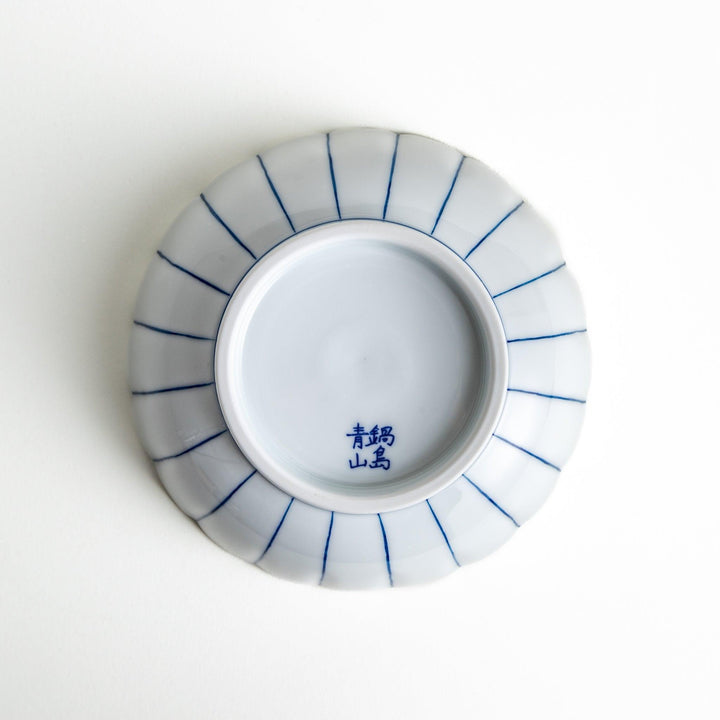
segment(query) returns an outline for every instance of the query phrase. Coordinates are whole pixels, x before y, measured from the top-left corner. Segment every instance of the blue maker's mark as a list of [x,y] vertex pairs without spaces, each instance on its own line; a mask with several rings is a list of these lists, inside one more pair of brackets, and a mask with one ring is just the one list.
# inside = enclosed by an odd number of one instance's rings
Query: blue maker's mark
[[391,461],[386,455],[386,449],[394,445],[395,441],[392,425],[375,425],[367,431],[358,421],[350,433],[346,433],[346,437],[352,438],[352,448],[355,452],[354,458],[347,461],[351,470],[363,467],[371,469],[382,469],[386,471],[390,469]]

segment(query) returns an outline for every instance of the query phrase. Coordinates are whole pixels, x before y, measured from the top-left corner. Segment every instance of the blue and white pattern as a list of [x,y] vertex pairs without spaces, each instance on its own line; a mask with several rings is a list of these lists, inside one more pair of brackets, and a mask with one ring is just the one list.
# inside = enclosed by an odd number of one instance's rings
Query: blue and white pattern
[[[131,347],[131,389],[140,437],[172,499],[220,546],[267,571],[292,580],[339,588],[364,588],[407,585],[434,580],[495,550],[541,506],[574,447],[582,421],[589,378],[589,353],[582,301],[551,230],[529,205],[484,164],[430,138],[375,129],[350,129],[300,138],[274,148],[228,171],[192,202],[172,226],[150,266],[138,298]],[[509,381],[503,414],[490,442],[477,461],[448,488],[406,509],[378,514],[347,514],[316,508],[286,494],[258,473],[241,453],[225,424],[214,385],[214,346],[223,313],[231,295],[253,265],[275,247],[310,227],[352,219],[368,219],[410,227],[442,243],[470,266],[492,296],[505,329],[509,359]]]

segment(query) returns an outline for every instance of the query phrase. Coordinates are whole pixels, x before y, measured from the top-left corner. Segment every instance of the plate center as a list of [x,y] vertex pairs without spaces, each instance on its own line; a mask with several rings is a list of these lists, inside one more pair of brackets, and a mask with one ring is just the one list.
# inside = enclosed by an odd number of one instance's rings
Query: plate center
[[[496,312],[482,284],[461,260],[435,240],[408,228],[371,221],[347,221],[307,231],[284,243],[258,263],[246,277],[231,300],[220,330],[216,357],[218,393],[230,429],[244,453],[268,479],[294,495],[319,506],[349,512],[378,512],[420,501],[459,475],[477,457],[492,431],[504,398],[506,366],[505,342]],[[498,402],[498,381],[503,391]]]

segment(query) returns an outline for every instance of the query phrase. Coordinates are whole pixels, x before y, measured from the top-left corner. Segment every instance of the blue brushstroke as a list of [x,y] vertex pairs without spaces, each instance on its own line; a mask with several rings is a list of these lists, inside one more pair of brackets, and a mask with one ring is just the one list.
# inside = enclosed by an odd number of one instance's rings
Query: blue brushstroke
[[257,470],[253,469],[253,471],[240,482],[227,496],[208,512],[196,519],[198,523],[214,513],[224,506],[246,482],[256,474]]
[[229,234],[233,239],[238,244],[256,260],[256,257],[252,250],[244,243],[241,240],[237,235],[225,222],[211,205],[203,193],[201,193],[200,198],[210,213],[215,219]]
[[522,200],[514,207],[493,226],[470,250],[464,257],[465,260],[490,236],[510,217],[524,204],[524,200]]
[[338,219],[342,219],[339,203],[333,160],[330,145],[330,134],[326,133],[326,142],[329,165],[330,175],[332,184]]
[[445,531],[428,499],[426,499],[427,505],[437,525],[441,532],[447,546],[456,565],[460,568],[460,564],[456,557],[453,549]]
[[266,554],[272,545],[282,526],[291,507],[293,503],[295,498],[293,496],[290,500],[280,520],[267,545],[264,550],[260,556],[255,562],[255,564],[259,563],[263,558]]
[[465,160],[465,156],[462,156],[454,175],[449,189],[436,218],[430,234],[433,235],[446,207],[448,201],[453,191],[457,181],[458,176]]
[[385,554],[386,564],[390,585],[392,588],[394,585],[391,566],[387,536],[380,512],[377,515],[381,529],[384,547]]
[[325,574],[326,570],[328,553],[330,541],[334,520],[334,511],[331,511],[330,521],[326,540],[324,548],[323,557],[321,576],[318,584],[322,584]]
[[145,391],[131,391],[132,396],[138,396],[153,395],[186,390],[202,388],[214,385],[214,381],[209,382],[188,385],[169,387]]
[[466,475],[464,473],[462,476],[466,480],[488,501],[498,510],[511,521],[516,527],[520,527],[520,524],[503,508],[496,502],[476,484]]
[[564,262],[552,269],[528,280],[492,296],[495,299],[520,288],[535,282],[554,273],[564,267],[567,264]]
[[514,392],[537,396],[549,399],[559,400],[578,403],[585,404],[586,400],[564,396],[555,395],[543,393],[540,392],[509,387],[507,388],[508,392]]
[[158,250],[157,255],[173,267],[188,275],[199,282],[224,295],[228,297],[232,294],[227,292],[218,286],[212,283],[206,279],[198,275],[167,257],[162,251]]
[[286,209],[274,184],[271,179],[263,161],[260,155],[256,156],[264,173],[269,186],[278,204],[286,218],[294,234],[296,229]]
[[157,458],[152,458],[153,462],[159,462],[180,457],[202,446],[227,432],[227,428],[210,436],[190,447],[184,450],[174,454]]
[[508,338],[507,343],[522,342],[551,339],[561,337],[587,332],[587,329],[580,329],[576,330],[568,331],[547,335],[509,339]]
[[523,447],[503,437],[493,433],[493,436],[511,446],[517,449],[539,461],[544,464],[558,471],[561,471],[561,468],[538,455]]
[[392,158],[385,201],[384,203],[382,219],[385,220],[387,212],[393,179],[395,168],[397,153],[398,150],[399,134],[396,133],[395,143]]
[[134,320],[133,323],[138,326],[145,328],[158,333],[190,339],[197,340],[214,342],[216,338],[212,337],[200,336],[192,334],[170,330],[149,324],[138,320]]

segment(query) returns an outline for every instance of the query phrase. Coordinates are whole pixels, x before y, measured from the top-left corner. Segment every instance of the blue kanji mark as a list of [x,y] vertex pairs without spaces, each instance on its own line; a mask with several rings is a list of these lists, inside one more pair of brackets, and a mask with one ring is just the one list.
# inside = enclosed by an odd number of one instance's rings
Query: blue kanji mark
[[384,426],[381,428],[379,441],[386,444],[388,446],[392,446],[395,441],[395,437],[392,431],[392,426]]
[[378,425],[376,425],[368,431],[367,436],[366,443],[366,447],[378,444],[380,431]]
[[361,460],[358,453],[356,451],[355,455],[354,464],[352,459],[348,461],[350,469],[354,469],[360,467],[364,467],[368,465],[367,459]]
[[353,449],[363,449],[363,437],[368,435],[363,426],[357,423],[353,429],[352,433],[346,433],[346,437],[353,437]]
[[386,426],[380,427],[376,424],[367,434],[367,439],[365,445],[366,447],[379,444],[386,444],[388,447],[394,445],[395,438],[392,432],[392,426]]
[[374,457],[368,467],[372,469],[381,468],[386,471],[390,469],[390,460],[385,457],[385,450],[384,446],[380,445],[373,452]]
[[[393,446],[395,442],[395,436],[393,432],[393,426],[375,424],[369,430],[365,430],[365,426],[357,422],[350,433],[346,433],[346,437],[352,438],[352,450],[356,451],[353,459],[348,460],[350,469],[365,467],[369,469],[382,469],[386,471],[390,469],[391,461],[386,455],[386,448]],[[374,448],[365,454],[360,452],[369,448]]]

